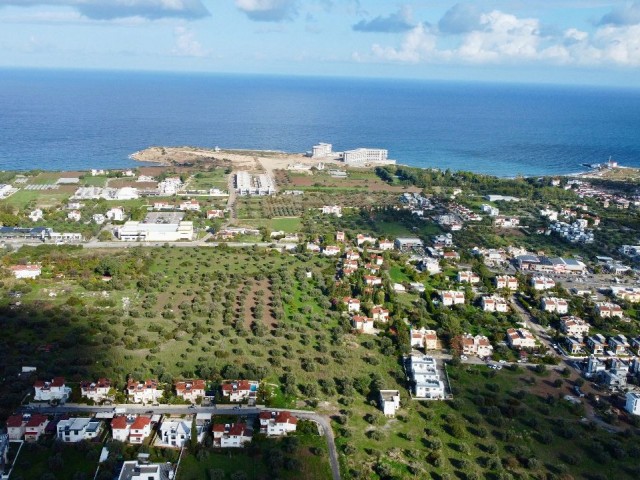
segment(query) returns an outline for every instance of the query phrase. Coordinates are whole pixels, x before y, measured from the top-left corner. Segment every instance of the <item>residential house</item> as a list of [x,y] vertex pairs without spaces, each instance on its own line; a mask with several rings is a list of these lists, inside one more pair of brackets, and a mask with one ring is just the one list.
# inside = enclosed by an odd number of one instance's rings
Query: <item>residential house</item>
[[400,392],[397,390],[379,390],[379,402],[380,408],[385,416],[390,417],[394,417],[396,412],[400,407]]
[[416,398],[435,400],[444,398],[445,394],[444,384],[440,378],[435,357],[420,355],[413,355],[409,358],[408,365],[408,373],[413,383],[413,393]]
[[389,320],[389,314],[390,314],[389,310],[384,308],[381,306],[376,306],[372,308],[371,313],[373,320],[376,321],[380,322],[385,323]]
[[531,277],[531,284],[534,290],[540,291],[555,288],[556,284],[554,280],[550,278],[542,276]]
[[437,291],[440,298],[442,305],[446,306],[450,306],[455,305],[464,304],[465,300],[464,292],[460,291],[453,291],[450,290],[446,291]]
[[406,292],[406,288],[403,284],[399,283],[393,283],[392,286],[393,291],[397,293],[404,293]]
[[612,287],[611,290],[614,296],[621,299],[628,301],[626,302],[635,303],[640,302],[640,288],[634,287]]
[[117,480],[168,480],[174,478],[175,472],[171,463],[149,463],[148,461],[136,460],[124,462]]
[[[377,265],[371,263],[367,263],[366,265],[365,263],[365,269],[369,271],[372,275],[376,275],[380,273],[381,267]],[[357,266],[357,261],[356,264]]]
[[374,237],[367,235],[362,234],[358,234],[356,238],[356,242],[358,246],[362,246],[363,244],[368,243],[372,245],[374,245],[376,241],[375,237]]
[[41,209],[36,209],[31,212],[30,211],[29,218],[34,222],[36,222],[43,219],[43,213]]
[[351,250],[347,250],[345,253],[345,259],[348,261],[356,261],[360,260],[360,255],[357,251]]
[[626,401],[625,408],[627,412],[633,415],[640,415],[640,392],[626,392]]
[[93,216],[92,214],[92,219],[97,225],[101,225],[105,223],[106,219],[106,217],[102,214],[94,214]]
[[342,217],[342,207],[336,205],[330,206],[324,205],[321,209],[322,213],[325,214],[330,215],[334,215],[338,217]]
[[340,242],[344,243],[346,238],[345,236],[345,232],[343,231],[337,231],[336,234],[336,242]]
[[35,382],[34,387],[35,392],[34,397],[34,401],[59,401],[63,402],[67,400],[71,392],[71,388],[66,387],[64,377],[56,377],[49,381],[43,381],[39,380]]
[[631,347],[625,335],[621,334],[614,335],[616,336],[609,337],[608,342],[608,346],[611,351],[616,355],[627,355],[627,350]]
[[298,419],[289,412],[285,411],[275,412],[264,411],[259,413],[260,428],[261,432],[269,436],[283,436],[296,431]]
[[614,303],[608,302],[600,302],[595,304],[595,310],[598,315],[604,318],[619,317],[619,318],[623,317],[624,312],[620,306]]
[[23,279],[27,278],[30,279],[34,279],[41,275],[41,265],[14,265],[9,267],[11,271],[16,279]]
[[351,318],[351,322],[353,327],[357,332],[362,333],[370,334],[375,333],[374,323],[374,319],[364,316],[360,315],[356,315]]
[[437,340],[438,342],[436,331],[426,329],[423,327],[419,329],[410,329],[410,336],[411,346],[414,348],[422,348],[426,350],[432,350],[437,349]]
[[520,219],[516,217],[496,216],[494,219],[494,225],[499,228],[515,228],[519,227],[520,223]]
[[238,402],[249,399],[253,399],[256,396],[259,384],[257,381],[240,380],[228,381],[222,385],[222,393],[224,397],[228,397],[230,402]]
[[163,390],[159,388],[157,380],[153,379],[148,379],[144,381],[139,381],[129,380],[127,384],[127,392],[129,400],[134,403],[140,403],[144,404],[157,402],[163,395]]
[[474,284],[480,282],[480,276],[475,273],[471,271],[459,271],[457,275],[457,281],[460,283],[469,283]]
[[216,209],[210,209],[212,210],[207,210],[207,219],[209,220],[219,218],[224,218],[224,210]]
[[39,414],[32,414],[31,416],[25,425],[25,430],[24,437],[25,441],[29,442],[33,442],[37,441],[44,432],[49,422],[47,416]]
[[365,284],[369,286],[375,286],[382,285],[382,278],[374,276],[369,275],[365,275],[364,278]]
[[394,244],[395,248],[399,250],[403,250],[415,248],[419,247],[423,247],[424,245],[423,241],[416,237],[399,237],[395,239]]
[[460,256],[459,255],[456,251],[446,251],[442,253],[442,257],[444,260],[455,261],[459,260]]
[[516,277],[507,275],[499,275],[494,278],[495,285],[497,289],[507,289],[513,291],[517,291],[519,286],[518,285],[518,281]]
[[206,430],[209,426],[198,422],[192,415],[185,418],[170,418],[163,420],[159,428],[158,435],[158,445],[163,446],[182,448],[191,441],[192,426],[195,421],[196,437],[198,443],[202,442],[204,438]]
[[18,414],[16,415],[12,415],[8,417],[6,422],[7,432],[9,440],[22,440],[25,433],[25,428],[28,421],[30,417]]
[[164,201],[159,201],[161,202],[154,202],[153,209],[156,210],[172,210],[174,209],[174,205]]
[[420,293],[424,293],[426,289],[424,284],[420,282],[410,282],[409,285],[410,289],[415,292]]
[[200,379],[198,379],[191,381],[184,381],[175,383],[176,395],[179,397],[183,398],[183,399],[192,403],[196,403],[199,397],[201,400],[205,395],[206,386],[205,381]]
[[578,317],[574,316],[565,316],[560,319],[560,323],[562,331],[571,337],[581,338],[588,335],[590,329],[590,325],[582,319]]
[[583,352],[584,343],[576,338],[572,337],[565,337],[564,340],[565,347],[570,355],[577,355]]
[[391,242],[393,241],[387,239],[383,239],[378,241],[378,247],[379,249],[384,251],[388,250],[392,250],[394,247],[394,242]]
[[308,242],[306,245],[306,250],[310,252],[317,253],[318,253],[321,251],[321,247],[315,243],[311,242]]
[[186,211],[200,211],[200,205],[198,201],[194,200],[184,200],[186,201],[182,201],[179,205],[179,210]]
[[234,424],[214,424],[212,429],[214,446],[222,448],[240,448],[252,441],[253,430],[243,423],[236,423]]
[[322,250],[323,255],[328,256],[334,256],[339,255],[341,251],[339,246],[328,245]]
[[87,381],[81,382],[81,396],[98,403],[111,398],[109,394],[111,389],[111,381],[105,378],[100,378],[95,382]]
[[125,212],[123,207],[114,207],[112,208],[106,212],[105,217],[110,220],[112,221],[121,222],[119,221],[124,221],[126,218]]
[[516,349],[531,348],[535,348],[536,344],[535,337],[531,334],[529,330],[521,328],[517,329],[511,328],[507,330],[506,338],[507,336],[507,341],[510,347]]
[[356,298],[346,297],[343,299],[343,303],[347,306],[348,313],[355,313],[360,311],[360,304],[361,306],[360,300]]
[[123,442],[128,442],[132,444],[142,444],[147,437],[151,434],[151,418],[146,416],[127,415],[129,416],[118,416],[113,419],[111,423],[112,435],[114,439]]
[[383,265],[384,261],[384,259],[382,256],[374,254],[373,253],[370,257],[370,262],[378,266],[379,266]]
[[81,212],[77,210],[73,210],[69,212],[68,211],[67,218],[70,220],[77,222],[81,220]]
[[589,348],[590,348],[594,355],[602,355],[604,352],[606,344],[606,340],[604,336],[600,334],[596,334],[587,338],[587,344]]
[[85,440],[91,440],[98,437],[102,432],[104,426],[103,421],[89,418],[76,417],[78,418],[72,418],[60,420],[57,425],[57,440],[67,443],[76,443]]
[[492,312],[505,313],[509,311],[509,307],[508,303],[505,299],[497,295],[493,295],[489,296],[482,297],[481,304],[483,311]]
[[568,313],[569,306],[567,301],[564,299],[556,297],[545,297],[541,299],[542,310],[546,312],[554,312],[561,315]]
[[462,354],[467,355],[476,355],[480,357],[487,357],[491,356],[493,352],[493,348],[486,336],[478,335],[474,336],[467,333],[461,336],[461,340]]
[[416,268],[419,271],[425,271],[432,275],[436,274],[441,272],[440,264],[438,259],[430,257],[423,258],[417,263]]

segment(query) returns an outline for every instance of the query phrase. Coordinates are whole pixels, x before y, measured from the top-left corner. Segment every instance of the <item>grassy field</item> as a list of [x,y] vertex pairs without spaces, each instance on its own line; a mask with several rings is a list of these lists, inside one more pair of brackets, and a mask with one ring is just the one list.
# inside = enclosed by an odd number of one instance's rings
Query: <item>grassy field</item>
[[69,445],[61,444],[54,444],[50,441],[36,444],[25,444],[22,449],[15,465],[11,479],[34,480],[58,480],[81,478],[92,479],[98,465],[98,460],[102,444],[96,444]]

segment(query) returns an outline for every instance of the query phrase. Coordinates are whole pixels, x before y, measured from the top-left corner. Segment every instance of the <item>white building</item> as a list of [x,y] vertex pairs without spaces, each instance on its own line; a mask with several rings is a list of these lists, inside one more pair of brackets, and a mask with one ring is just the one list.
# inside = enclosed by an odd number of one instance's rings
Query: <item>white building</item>
[[541,299],[542,310],[546,312],[554,312],[558,314],[563,315],[568,313],[569,307],[568,302],[564,299],[556,297],[545,297]]
[[388,250],[392,250],[394,247],[394,242],[391,241],[387,239],[383,239],[378,241],[378,247],[379,249],[384,251]]
[[222,448],[241,448],[246,444],[251,442],[253,433],[252,429],[243,423],[237,423],[235,424],[215,424],[212,429],[214,446]]
[[481,304],[483,311],[488,312],[492,312],[505,313],[509,311],[509,307],[508,303],[505,299],[497,295],[488,296],[482,297]]
[[342,217],[342,207],[337,205],[326,205],[321,208],[321,212],[324,214],[330,215],[334,215],[338,217]]
[[332,155],[332,144],[326,143],[320,143],[312,147],[311,158],[318,158],[327,157]]
[[163,395],[163,390],[159,388],[157,380],[139,381],[129,380],[127,384],[127,394],[130,402],[137,403],[142,403],[144,404],[157,402]]
[[285,411],[277,412],[272,412],[264,411],[259,413],[260,428],[261,432],[269,436],[284,436],[291,432],[295,432],[297,428],[297,423],[298,419],[289,412]]
[[614,303],[606,302],[600,302],[595,304],[595,309],[597,314],[604,318],[619,317],[619,318],[623,317],[624,312],[620,306]]
[[192,241],[194,237],[193,221],[181,221],[178,223],[144,223],[137,221],[128,221],[116,230],[117,237],[122,241],[138,241],[161,242]]
[[370,163],[387,163],[388,150],[384,149],[358,148],[357,149],[345,151],[343,153],[343,160],[347,165],[354,166],[358,166]]
[[[194,421],[192,417],[188,417],[185,419],[169,419],[162,422],[159,429],[158,436],[158,445],[163,446],[182,448],[189,442],[191,438],[192,422]],[[204,427],[196,422],[197,440],[199,444],[203,440],[205,433]]]
[[483,213],[487,213],[490,217],[497,217],[499,214],[499,209],[490,205],[486,204],[481,205],[481,209]]
[[529,330],[520,328],[521,329],[515,329],[511,328],[507,330],[506,336],[507,340],[510,347],[515,349],[530,348],[535,348],[536,344],[535,337],[531,334]]
[[531,277],[531,284],[534,289],[539,291],[546,290],[554,288],[556,284],[554,280],[550,278],[542,276],[536,277]]
[[35,390],[34,399],[36,401],[66,401],[71,393],[71,388],[65,386],[65,379],[62,377],[56,377],[49,381],[36,381],[34,385],[34,392]]
[[205,381],[200,379],[195,379],[197,380],[189,381],[177,382],[175,386],[176,394],[177,396],[182,398],[187,401],[194,403],[200,398],[204,398],[205,394],[206,386]]
[[249,399],[252,399],[256,397],[259,384],[257,381],[241,380],[230,381],[223,384],[221,388],[222,390],[223,396],[229,398],[229,401],[234,402],[238,402]]
[[581,338],[589,335],[590,325],[582,319],[578,317],[574,316],[566,316],[561,318],[561,330],[569,336]]
[[465,355],[476,355],[480,357],[487,357],[491,356],[493,352],[493,348],[489,340],[486,336],[478,335],[474,336],[467,333],[460,337],[462,352]]
[[43,219],[43,213],[41,209],[36,209],[31,212],[30,211],[29,218],[34,222],[36,222],[42,219]]
[[379,390],[379,404],[382,411],[385,416],[390,417],[394,417],[396,412],[400,407],[400,392],[397,390]]
[[90,440],[98,437],[102,431],[104,425],[102,421],[89,418],[72,418],[60,420],[57,425],[57,440],[67,443],[74,443],[86,440]]
[[326,256],[334,256],[338,255],[342,252],[341,251],[340,247],[332,245],[328,245],[322,250],[322,254]]
[[513,291],[518,291],[518,281],[516,277],[507,275],[499,275],[494,278],[495,284],[497,289],[507,289]]
[[129,415],[127,416],[118,416],[113,419],[111,423],[112,436],[114,440],[136,444],[142,444],[147,437],[151,434],[151,418],[144,416]]
[[265,173],[254,175],[244,171],[236,172],[236,190],[239,195],[271,195],[276,193],[276,188],[275,183],[272,177]]
[[111,383],[109,379],[104,378],[100,378],[95,382],[82,382],[80,386],[81,386],[81,396],[98,403],[102,401],[110,398]]
[[355,313],[360,311],[360,309],[361,303],[359,299],[348,297],[343,298],[343,302],[347,307],[347,311],[350,313]]
[[112,221],[124,221],[126,217],[125,218],[125,213],[123,208],[121,207],[114,207],[109,210],[105,213],[106,218]]
[[[117,480],[168,480],[174,478],[175,473],[171,464],[169,463],[149,463],[146,461],[134,460],[136,461],[125,461],[123,465]],[[139,457],[143,456],[141,453]]]
[[73,210],[67,213],[67,219],[77,222],[81,220],[81,212],[77,210]]
[[101,225],[105,223],[106,219],[105,215],[101,214],[95,214],[92,216],[92,220],[98,225]]
[[368,334],[372,334],[376,332],[374,325],[374,320],[368,317],[360,315],[356,315],[351,318],[352,327],[358,332]]
[[457,275],[457,281],[460,283],[469,283],[474,284],[480,282],[480,276],[475,273],[471,271],[459,271]]
[[200,204],[198,201],[194,200],[186,200],[181,202],[179,206],[179,210],[186,211],[200,211]]
[[635,415],[640,415],[640,393],[636,392],[627,392],[626,397],[626,401],[625,408],[630,414]]
[[29,279],[33,279],[41,275],[41,266],[37,265],[15,265],[10,267],[9,267],[13,274],[16,279],[23,279],[27,278]]
[[437,291],[440,298],[441,302],[443,306],[450,306],[455,305],[464,304],[465,300],[464,292],[460,291],[453,291],[450,290],[446,291]]
[[410,340],[412,348],[421,348],[425,350],[432,350],[437,349],[437,344],[438,340],[436,330],[428,330],[423,327],[419,329],[410,329]]
[[412,355],[409,360],[408,372],[413,381],[413,393],[416,398],[431,399],[443,399],[445,395],[445,391],[444,384],[440,378],[435,358],[428,356],[422,356]]

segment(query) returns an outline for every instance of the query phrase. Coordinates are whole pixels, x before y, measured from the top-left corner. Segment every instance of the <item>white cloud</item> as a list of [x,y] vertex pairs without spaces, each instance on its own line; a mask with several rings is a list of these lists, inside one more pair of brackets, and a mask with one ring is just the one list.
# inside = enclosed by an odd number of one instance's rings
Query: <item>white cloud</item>
[[352,58],[357,61],[370,61],[379,60],[409,63],[464,63],[469,64],[528,63],[535,62],[541,64],[590,66],[609,65],[624,67],[640,67],[640,24],[618,23],[611,22],[600,26],[590,33],[574,28],[567,29],[563,32],[544,28],[538,18],[523,18],[497,10],[478,15],[477,22],[469,16],[461,17],[465,21],[454,22],[450,13],[444,31],[441,26],[437,29],[421,24],[405,34],[399,46],[385,46],[377,43],[372,45],[370,54],[353,53]]
[[151,19],[156,19],[170,17],[189,19],[203,18],[210,15],[208,9],[203,5],[202,0],[0,0],[0,7],[9,5],[22,7],[45,6],[71,7],[85,17],[96,20],[106,20],[130,17],[141,17]]
[[248,18],[255,21],[274,22],[278,22],[293,19],[297,14],[297,0],[235,0],[236,7],[248,16]]
[[388,47],[383,47],[377,44],[372,45],[372,53],[378,58],[391,61],[416,63],[431,58],[436,52],[436,36],[431,33],[426,29],[424,24],[420,23],[405,35],[402,45],[398,48]]
[[186,57],[205,57],[210,55],[209,51],[203,47],[201,43],[196,38],[194,32],[187,28],[181,26],[174,29],[175,45],[171,52],[172,55]]

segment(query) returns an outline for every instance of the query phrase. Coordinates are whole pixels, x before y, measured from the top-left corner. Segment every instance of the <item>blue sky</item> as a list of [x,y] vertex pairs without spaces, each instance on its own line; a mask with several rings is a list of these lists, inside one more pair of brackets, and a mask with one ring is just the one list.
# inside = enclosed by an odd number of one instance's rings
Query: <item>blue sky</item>
[[376,0],[0,0],[0,67],[84,68],[345,76],[621,85],[640,87],[640,1],[570,0],[522,0],[470,2],[435,0],[400,2]]

